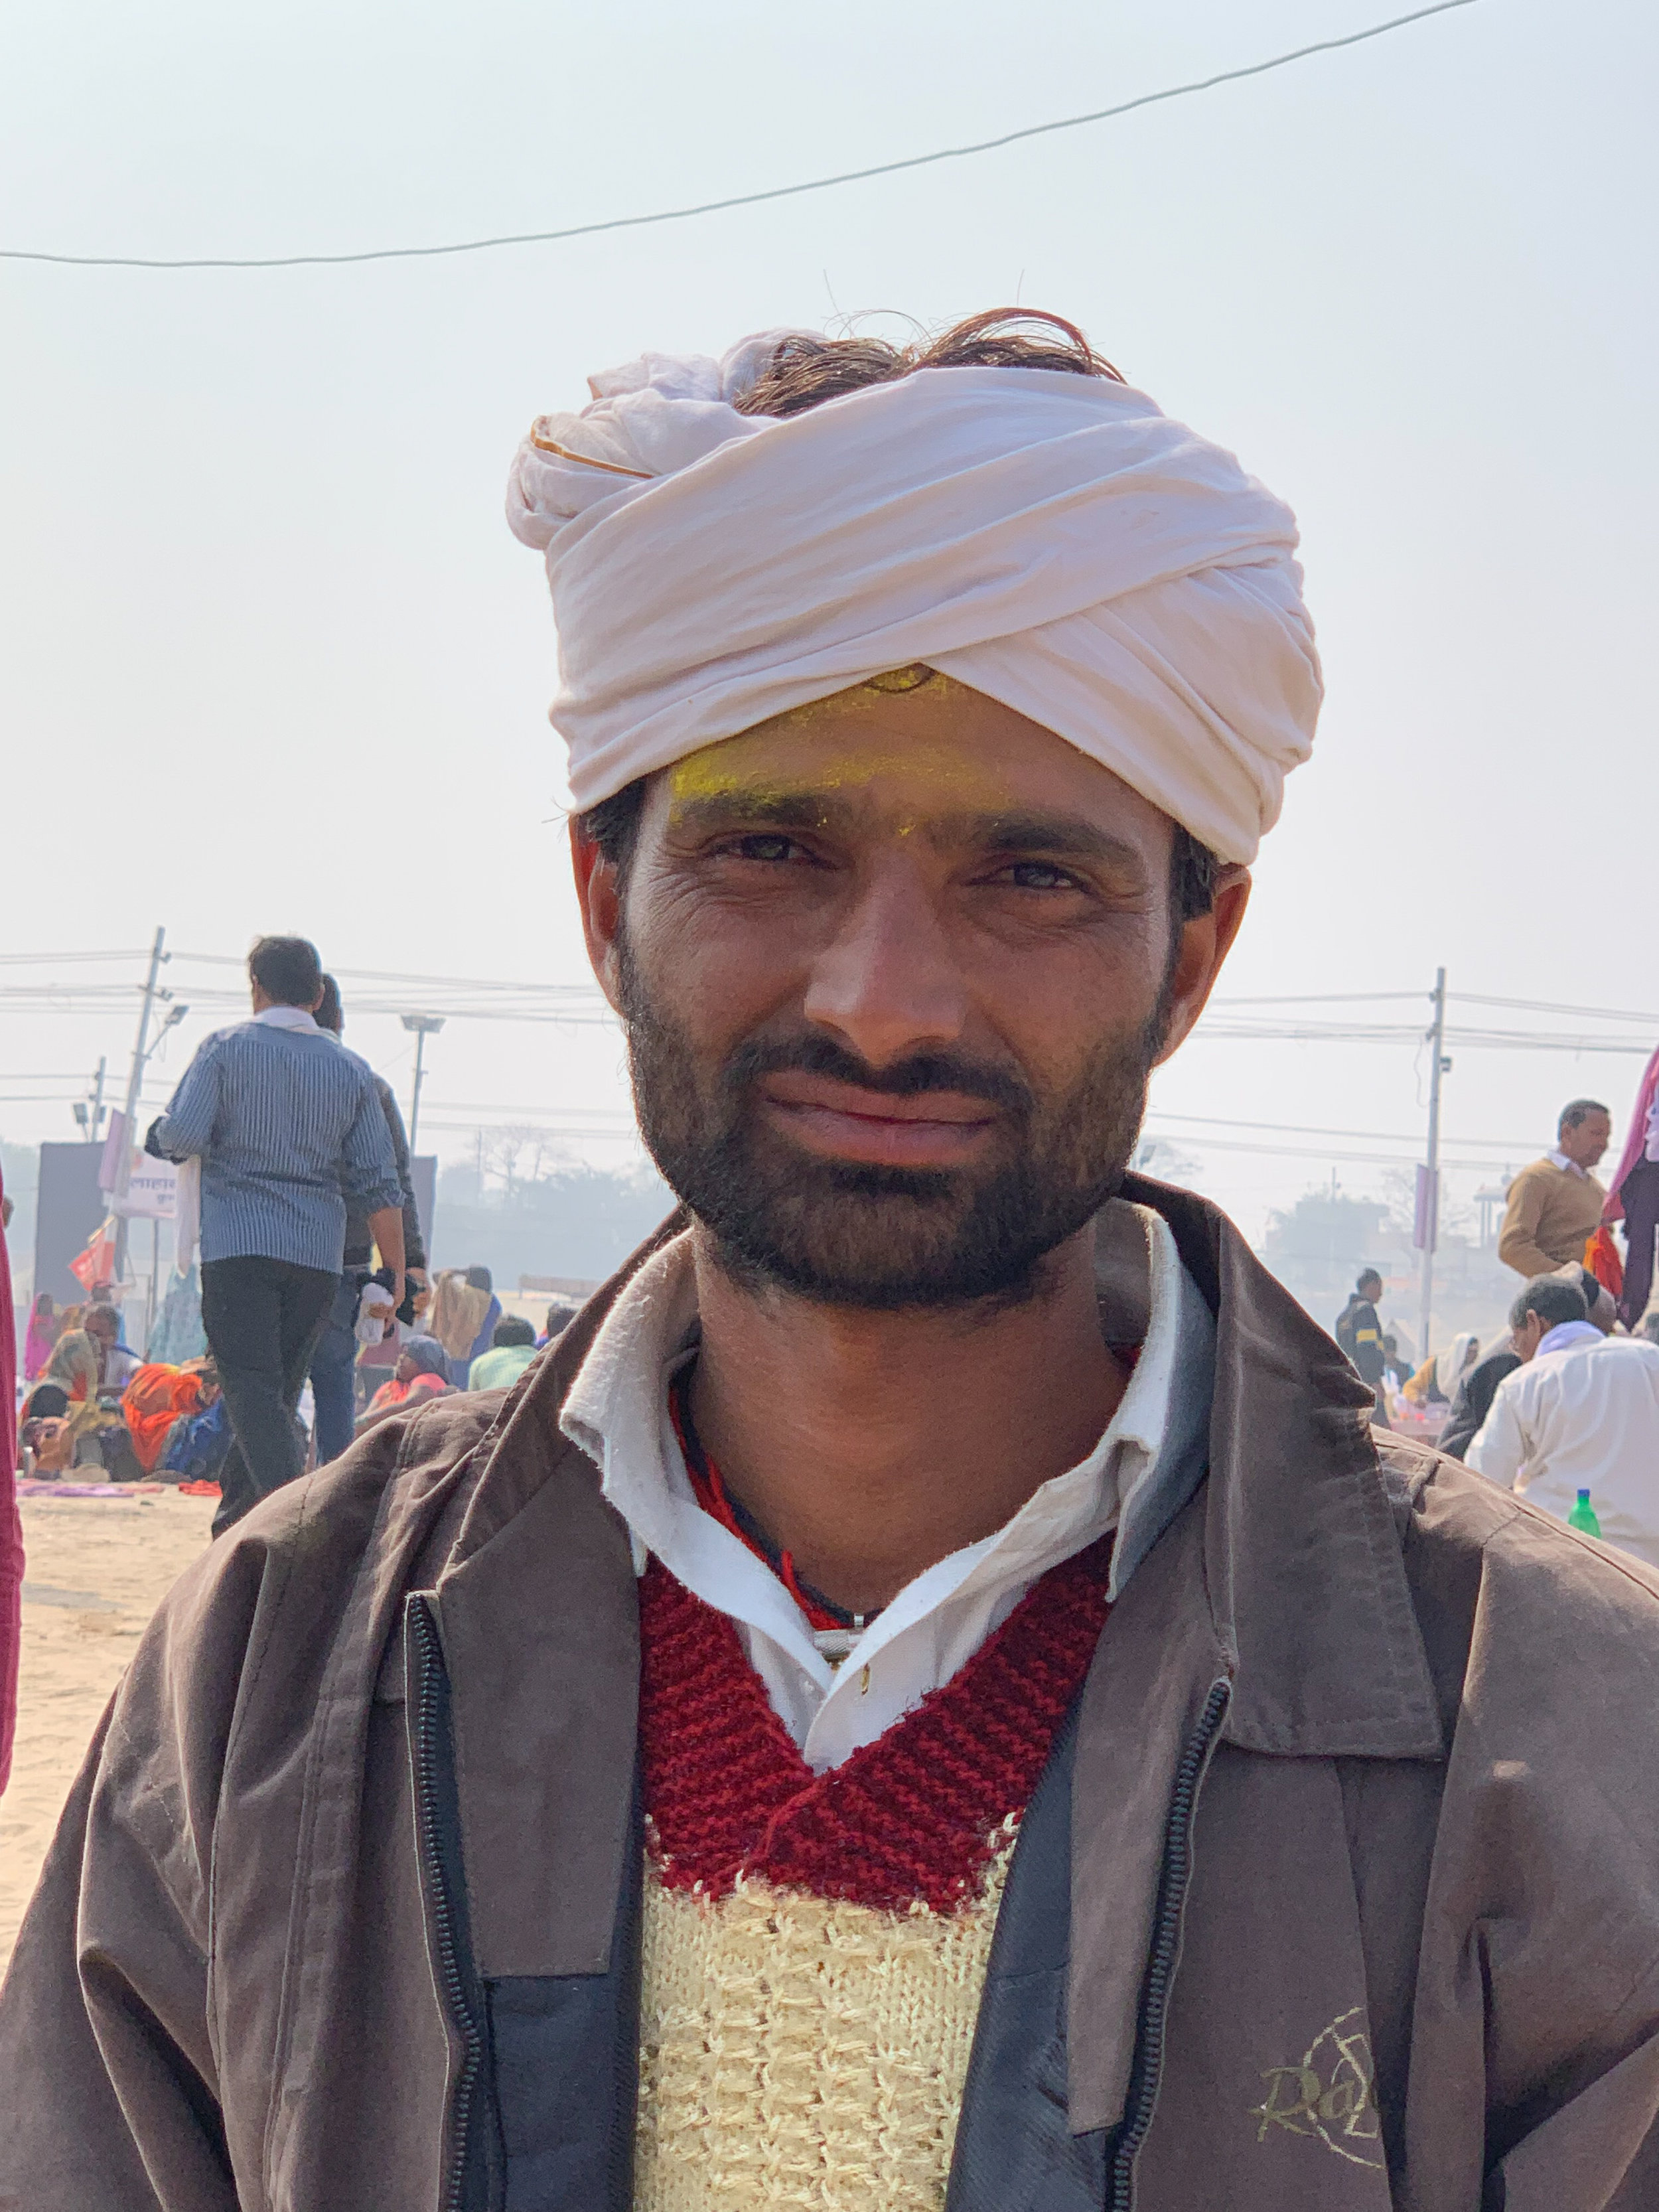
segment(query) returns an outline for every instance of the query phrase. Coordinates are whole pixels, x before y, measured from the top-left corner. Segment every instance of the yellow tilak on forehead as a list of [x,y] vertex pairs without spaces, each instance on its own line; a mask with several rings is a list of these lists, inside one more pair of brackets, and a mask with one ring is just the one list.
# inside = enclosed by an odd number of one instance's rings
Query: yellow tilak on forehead
[[738,795],[764,800],[808,792],[823,795],[866,787],[881,776],[902,776],[912,784],[922,779],[956,802],[994,807],[1006,798],[1000,784],[946,742],[890,739],[823,746],[819,758],[779,763],[776,742],[803,732],[821,738],[839,729],[851,738],[850,725],[881,709],[884,698],[914,691],[931,684],[965,690],[931,669],[917,665],[887,672],[867,682],[786,711],[750,730],[698,750],[669,770],[672,806]]

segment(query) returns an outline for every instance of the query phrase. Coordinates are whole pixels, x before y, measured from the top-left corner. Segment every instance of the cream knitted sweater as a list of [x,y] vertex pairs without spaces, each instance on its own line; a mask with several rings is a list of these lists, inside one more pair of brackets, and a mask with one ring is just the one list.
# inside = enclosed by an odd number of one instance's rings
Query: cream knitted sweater
[[1098,1545],[1048,1573],[950,1683],[839,1766],[814,1777],[769,1704],[729,1620],[690,1595],[653,1559],[642,1579],[641,1742],[648,1831],[643,1917],[636,2212],[942,2212],[967,2070],[998,1911],[1024,1809],[1089,1665],[1105,1614],[1106,1545]]

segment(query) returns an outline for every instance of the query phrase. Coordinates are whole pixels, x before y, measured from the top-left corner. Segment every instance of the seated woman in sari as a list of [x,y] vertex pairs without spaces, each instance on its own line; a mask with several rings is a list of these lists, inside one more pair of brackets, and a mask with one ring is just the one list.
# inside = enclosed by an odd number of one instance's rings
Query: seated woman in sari
[[90,1332],[80,1327],[65,1330],[57,1340],[40,1380],[62,1389],[72,1404],[81,1405],[97,1397],[100,1375],[100,1349]]
[[34,1298],[26,1332],[23,1373],[25,1382],[32,1383],[41,1378],[65,1322],[56,1311],[52,1294],[43,1291]]
[[432,1337],[416,1335],[408,1338],[401,1347],[392,1377],[375,1392],[366,1411],[356,1419],[355,1434],[361,1435],[393,1414],[450,1393],[447,1359],[442,1346]]

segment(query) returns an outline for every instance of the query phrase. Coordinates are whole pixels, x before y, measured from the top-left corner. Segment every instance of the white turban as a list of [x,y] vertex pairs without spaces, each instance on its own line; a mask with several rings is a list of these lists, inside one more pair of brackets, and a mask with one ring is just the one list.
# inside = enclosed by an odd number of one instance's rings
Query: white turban
[[786,333],[748,338],[719,361],[652,356],[589,380],[594,401],[580,414],[542,417],[520,450],[508,486],[507,517],[517,537],[544,552],[559,640],[560,686],[550,717],[568,742],[572,802],[585,808],[714,741],[893,669],[922,663],[1006,704],[1103,763],[1228,861],[1248,862],[1279,812],[1285,775],[1309,754],[1322,689],[1311,625],[1301,597],[1294,516],[1227,453],[1165,416],[1143,392],[1107,380],[1045,370],[945,367],[859,390],[787,419],[739,414],[734,407]]

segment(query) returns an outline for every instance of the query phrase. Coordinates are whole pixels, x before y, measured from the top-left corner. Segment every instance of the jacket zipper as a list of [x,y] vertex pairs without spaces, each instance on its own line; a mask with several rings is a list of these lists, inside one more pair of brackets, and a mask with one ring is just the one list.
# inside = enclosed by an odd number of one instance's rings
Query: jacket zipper
[[1213,1682],[1199,1720],[1182,1754],[1171,1793],[1160,1878],[1158,1905],[1137,2033],[1139,2064],[1127,2115],[1114,2153],[1107,2201],[1108,2212],[1133,2212],[1135,2165],[1153,2118],[1160,2088],[1169,1996],[1176,1966],[1183,1908],[1192,1867],[1191,1838],[1197,1795],[1212,1748],[1231,1699],[1231,1683],[1224,1679]]
[[439,2212],[464,2212],[464,2189],[473,2092],[483,2062],[483,2033],[469,1999],[461,1966],[461,1946],[438,1836],[440,1809],[434,1774],[443,1661],[437,1627],[429,1602],[424,1595],[412,1592],[407,1601],[406,1620],[416,1661],[412,1753],[416,1820],[422,1878],[432,1917],[438,1977],[449,2017],[462,2043],[463,2055],[452,2104],[453,2120],[448,2164]]

